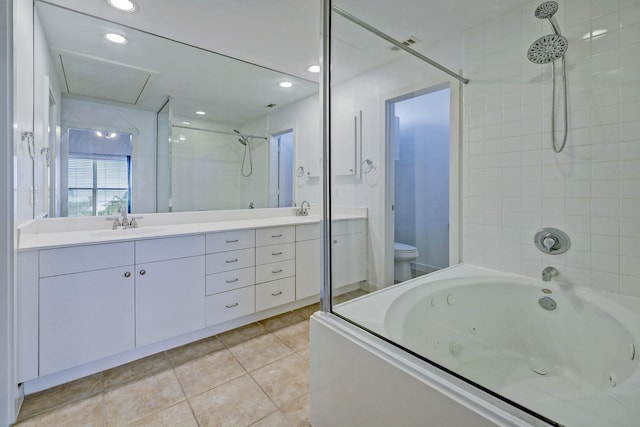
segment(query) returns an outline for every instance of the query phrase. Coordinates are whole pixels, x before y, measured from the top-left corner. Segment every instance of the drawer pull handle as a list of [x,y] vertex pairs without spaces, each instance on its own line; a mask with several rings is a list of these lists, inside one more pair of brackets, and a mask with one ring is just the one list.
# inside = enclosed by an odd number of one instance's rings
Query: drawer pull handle
[[272,252],[272,256],[276,256],[281,255],[284,253],[281,251],[279,252]]
[[281,269],[277,269],[279,270],[272,270],[273,275],[274,274],[281,273],[284,271]]
[[277,292],[270,294],[273,296],[277,296],[282,295],[283,292],[281,291]]
[[238,280],[240,279],[236,278],[231,280],[226,280],[226,283],[234,283],[240,281]]
[[236,239],[234,240],[226,240],[226,243],[236,243],[240,240]]
[[139,271],[140,276],[141,275],[145,275],[146,274],[146,270],[143,269]]
[[128,272],[128,271],[124,273],[124,277],[127,278],[131,277],[131,272]]
[[234,260],[230,260],[224,261],[227,263],[233,263],[238,262],[238,259],[232,259]]
[[231,305],[226,305],[226,308],[233,308],[238,306],[240,304],[236,302],[237,303],[235,303]]
[[281,234],[272,234],[271,237],[274,238],[278,238],[284,236]]

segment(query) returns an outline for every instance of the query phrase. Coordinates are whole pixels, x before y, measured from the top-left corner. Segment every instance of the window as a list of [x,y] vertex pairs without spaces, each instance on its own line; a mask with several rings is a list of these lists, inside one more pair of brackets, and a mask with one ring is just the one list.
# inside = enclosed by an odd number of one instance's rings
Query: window
[[130,213],[130,156],[103,156],[95,155],[70,155],[68,163],[68,216],[76,216],[116,215],[123,205]]

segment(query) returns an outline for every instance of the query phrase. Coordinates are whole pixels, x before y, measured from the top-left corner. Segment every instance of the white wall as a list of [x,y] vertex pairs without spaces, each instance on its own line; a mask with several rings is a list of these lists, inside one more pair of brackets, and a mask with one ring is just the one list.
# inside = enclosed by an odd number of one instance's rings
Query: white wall
[[[360,179],[356,177],[334,177],[332,189],[332,204],[366,206],[368,210],[369,235],[368,240],[368,280],[371,285],[379,288],[389,284],[389,280],[392,275],[385,266],[389,265],[385,257],[385,246],[394,244],[385,235],[385,102],[396,97],[427,88],[449,81],[449,77],[438,70],[412,57],[399,53],[399,60],[332,87],[332,115],[362,110],[363,114],[362,151],[361,160],[368,158],[372,160],[376,170]],[[425,49],[426,55],[454,70],[461,68],[462,60],[462,37]]]
[[[322,147],[320,128],[320,102],[318,96],[311,96],[292,104],[277,109],[264,116],[243,125],[241,131],[249,133],[262,132],[266,129],[269,136],[292,128],[294,132],[294,198],[298,206],[305,200],[314,205],[322,205],[322,188],[321,184],[322,164]],[[297,177],[295,171],[299,167],[303,167],[305,171],[302,177]],[[263,166],[268,168],[268,149],[264,158],[267,163]],[[268,180],[265,184],[268,192]]]
[[[550,65],[534,65],[526,59],[527,48],[535,39],[551,32],[549,24],[533,17],[538,0],[465,32],[465,72],[471,80],[464,93],[464,182],[463,195],[464,261],[539,278],[543,268],[549,265],[557,267],[563,278],[575,284],[620,293],[640,296],[640,82],[640,2],[631,0],[611,1],[566,0],[561,3],[557,18],[563,33],[568,39],[569,136],[566,149],[560,154],[552,153],[550,129],[551,95]],[[532,243],[535,230],[546,226],[561,228],[573,239],[570,251],[560,256],[542,255]],[[606,33],[597,37],[589,37],[590,32],[605,29]]]
[[132,162],[132,213],[138,213],[155,212],[155,199],[156,191],[155,187],[156,173],[156,113],[127,107],[70,98],[64,98],[62,104],[62,121],[63,129],[70,127],[85,127],[133,133]]

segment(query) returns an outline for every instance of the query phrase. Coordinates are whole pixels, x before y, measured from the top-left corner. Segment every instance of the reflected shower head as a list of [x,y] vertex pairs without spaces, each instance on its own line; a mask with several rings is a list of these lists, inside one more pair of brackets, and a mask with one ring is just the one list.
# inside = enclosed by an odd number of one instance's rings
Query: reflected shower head
[[558,10],[559,6],[557,2],[553,1],[548,1],[539,5],[536,9],[534,13],[535,17],[539,19],[549,19],[553,17]]
[[248,145],[247,144],[247,138],[245,137],[241,137],[243,138],[239,138],[238,141],[244,146]]
[[554,61],[563,57],[568,47],[568,42],[566,38],[557,34],[550,34],[540,38],[533,43],[528,50],[527,57],[530,61],[536,64],[545,64]]

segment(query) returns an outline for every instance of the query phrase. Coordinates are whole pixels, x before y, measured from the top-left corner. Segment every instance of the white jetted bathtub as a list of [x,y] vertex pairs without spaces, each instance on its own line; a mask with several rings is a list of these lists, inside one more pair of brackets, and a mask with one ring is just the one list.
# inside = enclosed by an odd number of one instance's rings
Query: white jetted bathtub
[[552,281],[547,282],[466,265],[461,265],[389,288],[337,306],[334,311],[356,323],[465,378],[520,405],[561,424],[569,426],[640,426],[640,304],[637,298],[603,293]]

